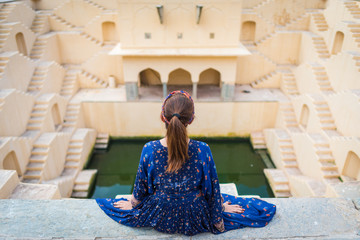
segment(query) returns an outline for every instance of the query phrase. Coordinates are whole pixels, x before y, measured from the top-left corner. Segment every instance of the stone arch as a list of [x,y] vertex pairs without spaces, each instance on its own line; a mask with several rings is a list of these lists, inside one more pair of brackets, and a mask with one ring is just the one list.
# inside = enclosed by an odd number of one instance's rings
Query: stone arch
[[53,105],[51,109],[51,113],[54,125],[54,128],[55,130],[61,125],[62,121],[61,123],[61,118],[59,108],[57,103],[53,104]]
[[145,86],[151,86],[158,85],[162,85],[162,84],[159,72],[151,68],[149,68],[142,70],[139,74],[139,81],[140,87]]
[[242,27],[240,40],[245,41],[255,41],[256,26],[256,22],[254,21],[245,21],[244,23],[243,21]]
[[115,41],[117,40],[116,31],[116,27],[115,22],[111,21],[106,21],[102,23],[102,29],[103,41],[106,42],[110,42]]
[[302,125],[305,130],[308,124],[310,112],[309,108],[305,103],[302,107],[300,117],[300,125]]
[[192,85],[191,75],[190,72],[187,71],[181,68],[178,68],[169,73],[168,84],[169,85]]
[[24,36],[22,32],[18,32],[15,36],[18,50],[20,54],[27,55],[27,50],[25,41]]
[[201,100],[220,100],[221,98],[221,75],[219,71],[213,68],[208,68],[200,73],[198,82],[196,92],[197,99]]
[[360,180],[360,158],[357,154],[350,150],[346,158],[343,170],[342,175],[349,177],[355,180]]
[[169,73],[168,81],[167,83],[168,87],[168,91],[170,92],[172,91],[181,89],[186,91],[190,93],[192,92],[192,84],[191,75],[188,71],[181,68],[178,68]]
[[220,72],[215,69],[211,68],[209,68],[200,73],[198,85],[209,85],[220,86],[221,80],[221,76]]
[[16,170],[18,175],[22,175],[19,164],[18,159],[14,151],[10,151],[5,157],[3,161],[3,169],[10,170]]
[[332,54],[336,54],[340,52],[341,52],[342,47],[344,38],[344,33],[340,31],[337,31],[335,35],[335,37],[333,45]]

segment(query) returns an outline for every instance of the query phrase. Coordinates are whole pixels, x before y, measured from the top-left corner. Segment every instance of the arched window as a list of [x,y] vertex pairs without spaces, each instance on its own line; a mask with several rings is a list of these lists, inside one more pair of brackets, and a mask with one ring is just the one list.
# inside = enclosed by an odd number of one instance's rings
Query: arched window
[[14,151],[10,151],[5,157],[3,161],[3,168],[7,170],[16,170],[18,175],[22,175],[21,172],[18,162],[18,160]]
[[360,180],[360,160],[359,156],[355,153],[351,151],[348,154],[346,159],[345,162],[342,175],[349,177],[355,180]]
[[18,49],[19,52],[24,55],[27,55],[27,50],[24,37],[23,33],[20,32],[15,35],[17,36],[15,36]]
[[302,128],[306,129],[308,123],[309,117],[310,112],[308,106],[304,104],[301,111],[300,120],[300,124],[304,127]]
[[192,91],[192,85],[191,74],[187,71],[181,68],[178,68],[170,73],[167,85],[168,85],[168,91],[170,91],[170,92],[175,90],[182,89],[189,92],[190,94]]
[[251,21],[245,21],[242,25],[241,35],[240,40],[245,41],[255,41],[256,23],[257,22]]
[[333,45],[332,54],[336,54],[340,52],[341,52],[342,47],[344,38],[344,34],[340,31],[337,31],[335,37]]
[[58,105],[57,103],[53,105],[51,111],[54,125],[54,129],[57,130],[57,129],[60,125],[61,123],[61,119]]
[[117,34],[115,24],[114,22],[106,21],[108,22],[103,22],[102,25],[103,40],[104,42],[108,42],[117,41]]
[[162,85],[160,75],[158,72],[150,68],[144,70],[139,73],[140,85],[140,87],[145,86],[151,86],[158,85]]

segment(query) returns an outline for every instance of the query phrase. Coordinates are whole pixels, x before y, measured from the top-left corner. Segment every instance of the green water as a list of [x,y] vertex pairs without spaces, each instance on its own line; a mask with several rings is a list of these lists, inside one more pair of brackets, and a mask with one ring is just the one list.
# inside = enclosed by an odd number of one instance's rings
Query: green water
[[[259,195],[262,197],[273,197],[272,192],[263,173],[265,166],[258,154],[254,153],[249,142],[241,139],[232,140],[207,138],[205,139],[197,139],[208,143],[211,149],[216,165],[220,183],[235,183],[239,194],[242,195]],[[91,194],[91,198],[105,198],[109,197],[113,198],[118,194],[131,194],[136,175],[137,169],[142,148],[145,143],[153,139],[126,139],[122,140],[112,141],[107,152],[94,152],[87,168],[90,169],[98,169],[98,173],[95,182],[95,186]]]

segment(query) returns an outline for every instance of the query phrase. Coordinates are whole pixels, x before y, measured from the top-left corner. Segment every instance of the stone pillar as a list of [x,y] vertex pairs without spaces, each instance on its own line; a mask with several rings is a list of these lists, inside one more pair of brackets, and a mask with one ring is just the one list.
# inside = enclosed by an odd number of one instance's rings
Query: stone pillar
[[131,101],[138,100],[138,87],[136,82],[126,82],[125,85],[126,93],[126,97],[127,101]]
[[194,82],[193,85],[192,93],[192,97],[195,101],[197,98],[197,82]]
[[166,98],[167,96],[167,83],[162,83],[163,89],[163,98]]
[[224,83],[222,83],[221,92],[221,96],[224,102],[225,101],[233,101],[234,97],[235,90],[235,86],[234,84],[230,84],[222,82]]

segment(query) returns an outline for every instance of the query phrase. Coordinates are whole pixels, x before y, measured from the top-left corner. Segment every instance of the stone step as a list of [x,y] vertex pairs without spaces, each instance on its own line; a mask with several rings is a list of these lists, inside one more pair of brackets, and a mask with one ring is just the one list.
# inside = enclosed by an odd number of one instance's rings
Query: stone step
[[76,155],[72,154],[68,154],[67,156],[66,154],[66,161],[80,161],[80,156],[75,154]]
[[42,171],[45,165],[44,163],[36,162],[30,162],[27,166],[27,168],[26,166],[27,171]]
[[89,188],[89,184],[75,184],[73,188],[73,191],[77,192],[80,191],[88,192]]
[[340,177],[339,173],[337,172],[339,171],[327,170],[322,170],[323,176],[326,178],[336,178]]
[[88,192],[78,191],[74,192],[73,192],[71,196],[71,197],[76,198],[87,198],[88,194]]
[[66,161],[64,167],[67,168],[79,168],[80,163],[77,161]]
[[41,178],[41,171],[26,171],[23,176],[23,178],[39,179]]
[[332,162],[320,162],[321,166],[321,169],[324,170],[329,170],[338,172],[336,171],[338,170],[336,165]]

